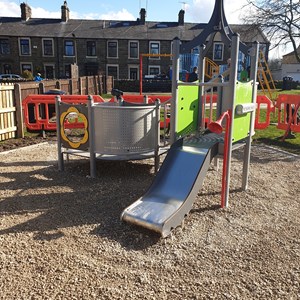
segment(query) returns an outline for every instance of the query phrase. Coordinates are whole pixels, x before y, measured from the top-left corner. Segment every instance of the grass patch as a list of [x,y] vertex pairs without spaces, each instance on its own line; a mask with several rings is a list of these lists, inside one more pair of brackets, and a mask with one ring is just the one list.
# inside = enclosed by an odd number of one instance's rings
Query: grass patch
[[261,130],[255,130],[255,134],[253,138],[254,143],[263,143],[267,145],[278,147],[283,150],[296,154],[300,155],[300,133],[295,133],[295,138],[293,139],[285,139],[285,141],[281,141],[282,136],[284,135],[285,131],[278,129],[277,129],[276,125],[272,124],[265,129]]

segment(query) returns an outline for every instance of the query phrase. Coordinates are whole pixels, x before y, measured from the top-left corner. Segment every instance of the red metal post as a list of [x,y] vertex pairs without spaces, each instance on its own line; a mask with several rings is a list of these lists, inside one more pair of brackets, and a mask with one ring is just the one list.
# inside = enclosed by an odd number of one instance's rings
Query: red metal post
[[142,77],[143,71],[143,57],[141,53],[140,58],[140,77],[139,75],[140,79],[139,77],[140,81],[140,95],[142,95],[143,81],[142,83],[143,79]]

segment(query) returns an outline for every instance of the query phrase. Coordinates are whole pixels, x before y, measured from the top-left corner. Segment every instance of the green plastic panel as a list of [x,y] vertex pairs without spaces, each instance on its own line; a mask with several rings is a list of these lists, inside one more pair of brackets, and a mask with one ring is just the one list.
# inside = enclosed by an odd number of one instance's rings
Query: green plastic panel
[[177,137],[183,136],[193,132],[197,130],[198,102],[198,86],[178,86],[178,94],[177,117],[177,124],[176,131]]
[[[236,115],[234,112],[233,129],[233,142],[236,142],[245,138],[249,135],[250,129],[250,120],[251,114],[249,113],[241,115]],[[243,82],[239,82],[237,83],[236,92],[235,104],[234,107],[235,107],[239,104],[253,103],[252,102],[252,82],[242,83]]]

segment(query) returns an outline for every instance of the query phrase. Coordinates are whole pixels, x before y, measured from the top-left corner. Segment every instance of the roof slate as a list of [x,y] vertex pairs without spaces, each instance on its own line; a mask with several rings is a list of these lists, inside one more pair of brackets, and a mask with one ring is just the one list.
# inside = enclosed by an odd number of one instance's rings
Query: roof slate
[[[88,39],[116,39],[120,40],[124,39],[141,40],[171,40],[177,37],[184,41],[190,41],[201,33],[206,24],[186,23],[182,26],[178,26],[178,22],[146,22],[145,25],[139,25],[137,21],[93,20],[89,20],[71,19],[67,22],[61,22],[61,19],[32,18],[25,22],[20,19],[22,18],[5,17],[0,17],[0,36],[35,37],[44,37],[53,38],[58,37],[65,38],[72,37]],[[249,25],[230,25],[231,29],[235,32],[239,33],[243,42],[252,42],[257,41],[261,43],[269,43],[257,26]]]

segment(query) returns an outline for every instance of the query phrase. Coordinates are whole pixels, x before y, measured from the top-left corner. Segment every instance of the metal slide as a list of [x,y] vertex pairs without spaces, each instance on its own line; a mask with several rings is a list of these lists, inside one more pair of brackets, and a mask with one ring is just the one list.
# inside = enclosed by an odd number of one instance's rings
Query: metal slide
[[166,237],[172,229],[180,225],[184,217],[189,213],[197,194],[201,187],[212,158],[218,153],[218,144],[224,139],[219,135],[210,133],[201,137],[192,137],[179,140],[173,144],[166,157],[158,173],[146,194],[124,210],[120,218],[127,222],[147,228],[160,233],[162,237]]

